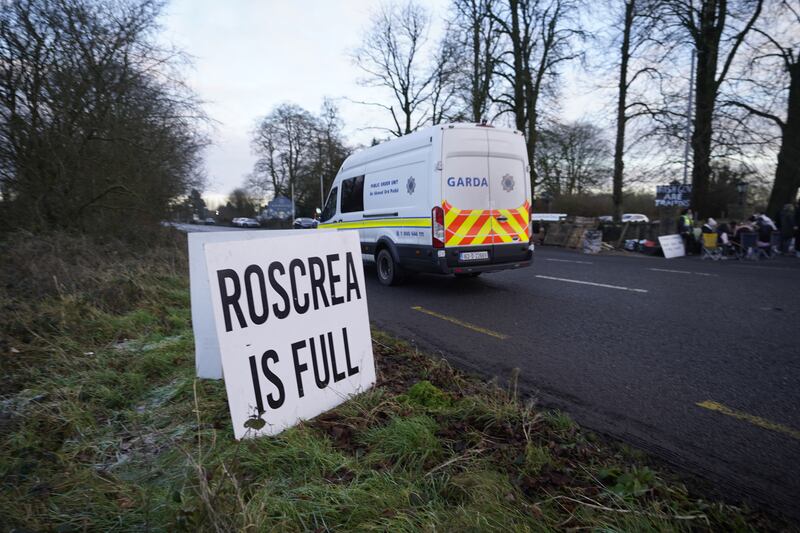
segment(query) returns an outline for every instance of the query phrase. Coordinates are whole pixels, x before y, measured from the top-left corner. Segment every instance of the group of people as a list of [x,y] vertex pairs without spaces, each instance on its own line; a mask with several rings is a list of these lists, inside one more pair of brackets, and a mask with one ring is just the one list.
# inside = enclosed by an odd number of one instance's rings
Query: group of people
[[702,234],[717,234],[717,244],[732,253],[741,249],[742,234],[747,233],[757,233],[756,247],[766,250],[769,254],[773,253],[772,242],[772,232],[780,232],[780,244],[778,251],[784,255],[793,254],[800,259],[800,198],[796,204],[785,204],[775,221],[764,213],[756,213],[743,222],[732,221],[719,223],[714,218],[708,218],[699,230],[695,226],[691,209],[684,209],[678,220],[678,232],[682,237],[687,254],[700,253],[702,246]]

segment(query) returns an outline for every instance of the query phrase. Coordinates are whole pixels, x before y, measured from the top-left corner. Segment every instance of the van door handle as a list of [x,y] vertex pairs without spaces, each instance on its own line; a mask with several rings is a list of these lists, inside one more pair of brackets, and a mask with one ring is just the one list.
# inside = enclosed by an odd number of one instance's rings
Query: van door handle
[[499,215],[501,216],[496,216],[496,219],[501,222],[505,222],[508,220],[506,216],[505,216]]

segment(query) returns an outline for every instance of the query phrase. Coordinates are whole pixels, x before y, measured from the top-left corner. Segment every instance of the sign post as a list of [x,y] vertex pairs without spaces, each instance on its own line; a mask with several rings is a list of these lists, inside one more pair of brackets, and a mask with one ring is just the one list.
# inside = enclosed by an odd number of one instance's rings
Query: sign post
[[310,232],[299,235],[274,237],[256,241],[211,242],[204,245],[211,300],[229,406],[236,438],[274,435],[304,419],[313,417],[336,406],[375,384],[375,372],[368,316],[365,282],[358,235],[354,232]]

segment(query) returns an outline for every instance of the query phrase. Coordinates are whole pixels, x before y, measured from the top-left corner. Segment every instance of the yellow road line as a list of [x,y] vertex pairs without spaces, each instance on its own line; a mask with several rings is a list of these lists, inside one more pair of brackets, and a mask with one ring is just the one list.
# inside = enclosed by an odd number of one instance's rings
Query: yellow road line
[[705,401],[696,403],[697,406],[724,414],[740,420],[742,420],[762,428],[784,434],[796,439],[800,440],[800,431],[765,419],[745,412],[735,410],[717,402],[707,400]]
[[497,338],[503,340],[508,338],[510,336],[500,333],[472,324],[460,320],[431,310],[426,309],[420,306],[412,306],[412,309],[435,317],[455,324],[474,331]]

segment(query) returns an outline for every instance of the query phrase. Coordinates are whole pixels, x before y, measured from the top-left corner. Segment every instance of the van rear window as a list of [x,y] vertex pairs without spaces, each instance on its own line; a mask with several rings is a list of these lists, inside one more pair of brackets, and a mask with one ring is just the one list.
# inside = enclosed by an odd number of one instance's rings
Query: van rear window
[[341,182],[342,191],[341,196],[341,212],[343,213],[364,211],[364,175],[346,179]]

